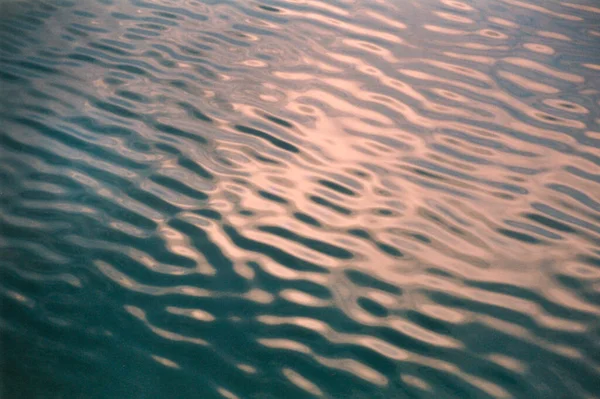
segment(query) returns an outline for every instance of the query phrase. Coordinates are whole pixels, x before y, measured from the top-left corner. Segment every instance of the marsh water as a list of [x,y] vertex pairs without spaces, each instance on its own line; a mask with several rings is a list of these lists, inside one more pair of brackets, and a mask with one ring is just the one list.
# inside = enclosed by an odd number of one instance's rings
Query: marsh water
[[394,399],[399,398],[598,398],[600,391],[600,4],[591,0],[102,0],[0,0],[0,395],[3,399],[56,398]]

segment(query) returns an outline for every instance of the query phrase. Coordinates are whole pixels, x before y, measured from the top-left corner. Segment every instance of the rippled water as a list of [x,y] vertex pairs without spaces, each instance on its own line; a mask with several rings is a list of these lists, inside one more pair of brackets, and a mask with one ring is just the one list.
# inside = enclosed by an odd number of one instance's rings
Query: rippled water
[[0,334],[2,398],[591,398],[600,396],[600,5],[594,1],[456,0],[203,0],[0,0]]

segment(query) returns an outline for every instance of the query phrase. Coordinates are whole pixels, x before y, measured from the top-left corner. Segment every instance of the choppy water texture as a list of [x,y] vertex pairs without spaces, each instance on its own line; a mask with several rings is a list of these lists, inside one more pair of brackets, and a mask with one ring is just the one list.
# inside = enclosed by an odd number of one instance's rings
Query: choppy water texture
[[85,0],[2,1],[0,11],[0,266],[1,398],[406,398],[598,398],[600,391],[600,5],[591,0],[471,0],[334,0]]

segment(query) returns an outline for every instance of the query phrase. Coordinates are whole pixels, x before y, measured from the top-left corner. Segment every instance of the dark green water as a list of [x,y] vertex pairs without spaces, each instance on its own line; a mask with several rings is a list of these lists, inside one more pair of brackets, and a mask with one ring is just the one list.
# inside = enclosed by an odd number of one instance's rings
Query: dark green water
[[207,398],[270,399],[493,398],[592,399],[600,396],[600,4],[592,0],[423,0],[81,0],[0,1],[0,395],[2,399],[57,398]]

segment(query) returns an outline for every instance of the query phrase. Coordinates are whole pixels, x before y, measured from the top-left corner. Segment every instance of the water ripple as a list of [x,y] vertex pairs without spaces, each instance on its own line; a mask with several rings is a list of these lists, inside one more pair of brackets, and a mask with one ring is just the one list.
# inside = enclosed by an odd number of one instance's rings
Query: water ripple
[[600,299],[600,90],[600,9],[586,0],[573,2],[428,0],[424,2],[287,0],[243,1],[99,0],[5,0],[0,7],[0,333],[0,397],[171,398],[237,398],[591,398],[597,396]]

